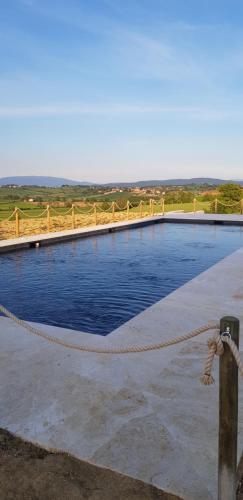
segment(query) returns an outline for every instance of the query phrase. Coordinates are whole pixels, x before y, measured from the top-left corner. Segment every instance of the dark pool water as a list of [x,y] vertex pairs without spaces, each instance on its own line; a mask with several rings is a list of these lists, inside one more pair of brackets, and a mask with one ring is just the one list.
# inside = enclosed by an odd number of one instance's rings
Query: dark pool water
[[218,261],[243,245],[243,230],[238,227],[177,224],[162,223],[137,229],[63,243],[52,246],[12,253],[0,256],[0,302],[23,319],[44,323],[105,335],[191,279]]

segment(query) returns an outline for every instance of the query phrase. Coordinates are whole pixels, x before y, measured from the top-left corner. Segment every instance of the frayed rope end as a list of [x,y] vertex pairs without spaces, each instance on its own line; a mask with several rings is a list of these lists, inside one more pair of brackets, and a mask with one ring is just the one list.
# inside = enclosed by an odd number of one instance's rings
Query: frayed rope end
[[206,386],[210,385],[212,385],[216,382],[215,381],[211,374],[205,374],[200,378],[200,382],[204,385]]

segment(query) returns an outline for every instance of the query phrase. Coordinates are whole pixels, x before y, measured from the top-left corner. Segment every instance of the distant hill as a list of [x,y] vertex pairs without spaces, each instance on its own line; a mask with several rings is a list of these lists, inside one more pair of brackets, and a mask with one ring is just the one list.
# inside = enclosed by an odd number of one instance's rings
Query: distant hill
[[229,183],[234,183],[243,184],[243,180],[239,181],[225,180],[213,178],[187,178],[185,179],[180,178],[176,179],[154,180],[141,181],[126,183],[123,182],[119,183],[110,183],[106,186],[116,187],[114,186],[127,187],[146,187],[162,185],[163,186],[175,186],[198,185],[211,185],[211,186]]
[[[98,184],[109,187],[122,187],[124,188],[137,187],[166,186],[175,186],[198,185],[209,185],[213,186],[230,182],[243,185],[243,180],[239,181],[225,180],[213,178],[205,178],[202,177],[198,178],[194,178],[155,180],[128,182],[122,182]],[[76,181],[64,178],[43,176],[15,176],[0,178],[0,186],[9,185],[32,186],[61,187],[59,186],[65,185],[76,186],[74,185],[91,186],[98,185],[90,182]]]
[[80,182],[64,178],[53,177],[43,176],[17,176],[15,177],[8,177],[0,178],[0,186],[7,185],[37,186],[54,187],[59,187],[63,185],[68,185],[72,186],[79,185],[92,185],[92,183],[86,182]]

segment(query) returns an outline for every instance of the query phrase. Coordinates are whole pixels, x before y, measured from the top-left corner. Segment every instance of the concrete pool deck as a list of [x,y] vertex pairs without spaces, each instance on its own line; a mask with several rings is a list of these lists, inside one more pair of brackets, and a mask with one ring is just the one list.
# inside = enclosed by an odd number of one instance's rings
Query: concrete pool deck
[[[205,387],[199,381],[207,351],[206,342],[209,334],[204,334],[194,340],[158,351],[124,355],[92,354],[75,351],[48,342],[27,332],[3,316],[0,320],[1,334],[0,365],[1,389],[0,425],[19,436],[48,448],[54,448],[72,453],[77,457],[153,484],[163,490],[188,500],[214,500],[217,496],[218,380],[217,375],[218,359],[214,365],[215,386]],[[147,344],[176,337],[211,320],[218,320],[225,315],[235,315],[240,319],[242,334],[243,316],[243,247],[218,263],[105,337],[45,325],[41,325],[42,330],[72,342],[115,347],[127,344]],[[239,383],[239,452],[243,445],[243,386]]]
[[221,224],[243,226],[243,215],[229,214],[205,214],[201,211],[195,213],[168,212],[164,215],[158,214],[152,217],[145,217],[141,219],[137,219],[94,226],[82,227],[82,228],[66,230],[41,234],[26,236],[5,240],[0,240],[0,253],[4,253],[21,249],[25,249],[33,247],[37,243],[43,246],[76,239],[130,229],[136,228],[161,222],[181,223],[212,224]]

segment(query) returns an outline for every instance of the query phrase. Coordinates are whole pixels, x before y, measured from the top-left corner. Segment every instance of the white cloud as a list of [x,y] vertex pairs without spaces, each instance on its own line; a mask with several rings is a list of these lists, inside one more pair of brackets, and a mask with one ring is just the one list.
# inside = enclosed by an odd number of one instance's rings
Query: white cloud
[[177,81],[196,80],[202,83],[207,77],[205,70],[195,60],[190,54],[182,51],[177,47],[172,44],[166,43],[162,39],[149,37],[136,32],[122,32],[115,37],[114,47],[119,55],[119,64],[122,64],[125,72],[129,75],[148,79]]
[[[149,21],[146,27],[137,26],[133,16],[130,22],[125,23],[119,15],[113,13],[114,9],[97,11],[89,5],[70,2],[68,6],[62,3],[58,9],[56,2],[28,0],[18,0],[27,5],[31,5],[36,15],[48,18],[54,22],[73,27],[83,32],[98,36],[106,58],[102,67],[98,66],[100,72],[117,72],[129,79],[142,79],[196,84],[199,88],[217,88],[218,83],[222,84],[228,71],[229,61],[231,61],[232,71],[237,70],[240,65],[240,58],[234,57],[233,42],[233,34],[230,26],[217,24],[197,24],[187,23],[179,19],[173,22],[164,22],[162,15],[153,18],[153,24]],[[28,38],[24,50],[31,55],[37,51],[35,59],[45,61],[52,58],[58,62],[55,50],[50,50],[49,55],[42,53],[40,47],[36,48],[36,44],[30,45]],[[74,68],[79,65],[79,55],[78,51],[74,54],[72,62],[61,59],[61,63]],[[224,47],[225,36],[229,42],[229,56],[226,61],[225,50],[221,51],[220,46]],[[204,50],[209,35],[217,43],[212,43],[212,51]],[[106,5],[115,7],[116,3],[111,0],[105,0]],[[91,56],[96,56],[94,51]],[[136,7],[139,8],[139,1]]]
[[140,115],[153,115],[169,117],[179,117],[205,121],[221,121],[227,119],[232,119],[242,118],[243,114],[237,111],[233,110],[208,109],[204,108],[187,106],[182,107],[178,106],[162,106],[138,104],[115,104],[89,105],[77,103],[66,103],[68,104],[44,105],[39,106],[11,107],[0,107],[0,118],[34,118],[62,116],[107,116]]

